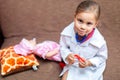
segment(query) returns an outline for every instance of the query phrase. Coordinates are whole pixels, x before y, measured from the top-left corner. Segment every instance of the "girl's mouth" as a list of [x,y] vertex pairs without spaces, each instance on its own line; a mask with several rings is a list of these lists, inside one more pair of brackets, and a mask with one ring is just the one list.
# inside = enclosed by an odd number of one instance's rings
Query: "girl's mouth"
[[78,33],[80,36],[84,36],[85,34],[85,32],[83,31],[78,31]]

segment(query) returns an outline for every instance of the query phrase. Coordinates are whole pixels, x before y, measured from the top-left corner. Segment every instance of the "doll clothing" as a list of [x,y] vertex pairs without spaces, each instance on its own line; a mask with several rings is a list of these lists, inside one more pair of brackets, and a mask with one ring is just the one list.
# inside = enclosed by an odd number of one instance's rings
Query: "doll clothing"
[[37,44],[34,50],[34,53],[40,57],[43,57],[41,58],[45,59],[47,58],[45,57],[47,53],[52,51],[55,50],[57,51],[53,51],[55,52],[51,54],[55,54],[54,55],[46,59],[51,60],[60,61],[61,61],[61,56],[59,51],[60,47],[59,44],[55,43],[57,42],[51,41],[44,41],[44,42]]

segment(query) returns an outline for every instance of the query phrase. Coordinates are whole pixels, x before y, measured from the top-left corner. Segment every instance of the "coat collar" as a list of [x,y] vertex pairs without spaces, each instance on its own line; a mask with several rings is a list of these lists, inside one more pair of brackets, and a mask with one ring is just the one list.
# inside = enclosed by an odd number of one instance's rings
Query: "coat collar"
[[61,35],[64,35],[71,38],[72,44],[73,42],[76,46],[77,44],[75,37],[74,24],[74,22],[73,22],[66,27],[65,28],[61,33]]
[[75,36],[74,26],[74,22],[73,22],[69,25],[62,31],[61,35],[64,35],[71,38],[71,42],[75,44],[76,45],[80,44],[82,46],[88,46],[90,44],[98,48],[100,48],[105,42],[104,38],[103,37],[100,33],[96,27],[95,30],[91,38],[86,41],[82,43],[81,44],[76,41]]

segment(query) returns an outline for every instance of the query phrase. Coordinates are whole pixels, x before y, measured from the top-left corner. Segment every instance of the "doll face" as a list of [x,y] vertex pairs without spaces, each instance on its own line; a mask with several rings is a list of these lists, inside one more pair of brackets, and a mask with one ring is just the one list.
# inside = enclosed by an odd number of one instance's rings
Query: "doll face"
[[93,29],[94,28],[96,27],[97,23],[96,17],[95,17],[94,13],[90,12],[80,12],[82,13],[78,13],[76,16],[75,14],[74,21],[75,24],[74,25],[75,32],[76,32],[81,36],[83,36],[89,34]]

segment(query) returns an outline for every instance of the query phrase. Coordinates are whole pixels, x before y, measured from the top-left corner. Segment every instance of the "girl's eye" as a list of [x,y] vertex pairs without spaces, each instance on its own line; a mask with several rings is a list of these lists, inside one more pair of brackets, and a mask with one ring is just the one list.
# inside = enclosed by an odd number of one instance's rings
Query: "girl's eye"
[[78,21],[82,23],[83,21],[84,20],[78,19]]
[[79,22],[83,22],[80,18]]
[[87,25],[92,25],[92,23],[90,22],[88,22]]

